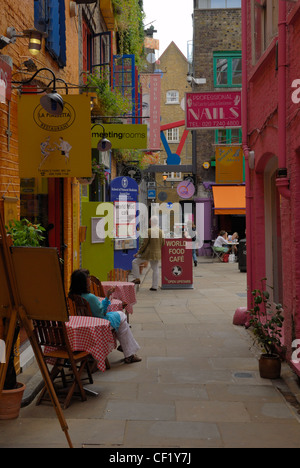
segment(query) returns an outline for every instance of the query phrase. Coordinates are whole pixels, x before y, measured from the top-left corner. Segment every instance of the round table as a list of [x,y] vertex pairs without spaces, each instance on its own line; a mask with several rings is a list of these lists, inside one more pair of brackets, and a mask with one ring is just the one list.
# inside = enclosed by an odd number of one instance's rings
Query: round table
[[115,291],[112,296],[113,299],[118,299],[127,304],[125,308],[127,313],[132,314],[133,312],[133,305],[137,303],[136,295],[135,284],[131,282],[106,281],[103,282],[101,281],[105,294],[107,294],[107,292],[110,288],[115,287]]

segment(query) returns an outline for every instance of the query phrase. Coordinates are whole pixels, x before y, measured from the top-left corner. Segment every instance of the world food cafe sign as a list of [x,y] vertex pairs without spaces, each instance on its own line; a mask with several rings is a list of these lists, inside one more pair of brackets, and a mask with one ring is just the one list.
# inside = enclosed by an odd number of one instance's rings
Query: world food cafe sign
[[241,117],[241,91],[233,91],[231,92],[214,92],[192,93],[186,93],[186,129],[190,130],[201,129],[234,128],[238,128],[242,126]]

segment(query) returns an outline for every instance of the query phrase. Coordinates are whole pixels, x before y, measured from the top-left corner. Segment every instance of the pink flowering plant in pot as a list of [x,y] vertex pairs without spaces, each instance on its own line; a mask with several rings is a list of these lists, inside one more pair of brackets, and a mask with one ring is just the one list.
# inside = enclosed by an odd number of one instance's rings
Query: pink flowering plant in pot
[[[282,343],[282,329],[284,321],[284,312],[281,304],[271,304],[269,292],[266,289],[266,277],[261,280],[262,287],[258,289],[254,289],[252,292],[252,308],[248,312],[250,317],[249,324],[254,336],[254,343],[258,344],[262,351],[261,357],[259,363],[261,377],[266,378],[279,378],[281,367],[281,359],[279,355],[283,350]],[[270,368],[274,366],[274,371]],[[265,366],[268,369],[264,370]]]

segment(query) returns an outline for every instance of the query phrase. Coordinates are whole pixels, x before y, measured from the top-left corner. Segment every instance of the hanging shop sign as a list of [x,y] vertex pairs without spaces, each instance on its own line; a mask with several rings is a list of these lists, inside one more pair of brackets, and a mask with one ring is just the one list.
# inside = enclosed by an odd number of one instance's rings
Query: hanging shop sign
[[0,103],[5,103],[7,99],[9,102],[11,99],[11,68],[8,63],[7,63],[2,59],[0,57]]
[[[91,126],[94,127],[92,131],[92,148],[97,148],[99,141],[104,138],[108,139],[112,145],[112,149],[147,149],[147,125],[139,124],[133,125],[119,124],[102,124],[98,126],[94,124]],[[104,130],[100,127],[103,125]]]
[[186,93],[186,129],[190,130],[201,129],[232,128],[237,128],[241,127],[241,91],[229,91],[227,92],[214,92],[192,93]]
[[192,254],[192,243],[190,240],[181,238],[174,238],[170,239],[165,239],[165,243],[162,249],[162,289],[193,289],[193,277]]
[[140,79],[142,90],[142,111],[143,123],[147,124],[148,138],[148,151],[156,151],[160,150],[161,143],[160,134],[160,112],[161,90],[161,75],[156,73],[154,74],[141,74]]
[[220,184],[229,183],[242,183],[244,178],[243,172],[243,153],[241,145],[233,146],[224,146],[217,146],[215,155],[216,165],[216,183]]
[[91,139],[90,116],[90,101],[87,95],[63,95],[64,105],[63,114],[56,116],[48,114],[40,104],[40,96],[30,95],[22,95],[19,99],[18,123],[19,129],[19,165],[21,178],[42,177],[91,177]]

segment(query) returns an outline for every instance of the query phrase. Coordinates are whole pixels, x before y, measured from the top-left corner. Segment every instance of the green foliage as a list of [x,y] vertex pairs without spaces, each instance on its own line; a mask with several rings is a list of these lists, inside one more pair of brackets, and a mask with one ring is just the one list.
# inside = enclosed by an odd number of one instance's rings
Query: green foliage
[[7,233],[11,236],[14,246],[39,246],[41,242],[45,239],[43,235],[44,228],[39,224],[34,224],[24,218],[25,219],[9,221],[9,226],[5,226]]
[[254,334],[254,341],[260,345],[267,354],[274,354],[278,348],[281,348],[282,328],[284,320],[282,304],[275,304],[275,310],[272,310],[272,306],[269,300],[269,294],[265,287],[266,278],[261,279],[262,287],[259,289],[252,290],[252,308],[249,312],[250,316],[250,326]]
[[140,170],[143,170],[147,168],[149,164],[144,159],[144,157],[145,153],[141,150],[132,150],[120,149],[115,151],[115,157],[117,161],[118,162],[122,162],[126,164],[130,164],[131,160],[136,162],[132,165],[136,165]]
[[144,29],[143,22],[145,15],[143,9],[143,2],[140,0],[112,0],[112,2],[118,26],[119,44],[119,52],[121,55],[126,54],[131,54],[135,55],[136,64],[139,65],[144,57]]
[[112,116],[123,115],[131,111],[131,103],[128,99],[124,98],[119,90],[112,90],[108,81],[106,78],[102,77],[100,73],[95,73],[93,74],[87,74],[87,88],[89,88],[96,92],[98,96],[100,102],[101,110],[104,116]]

